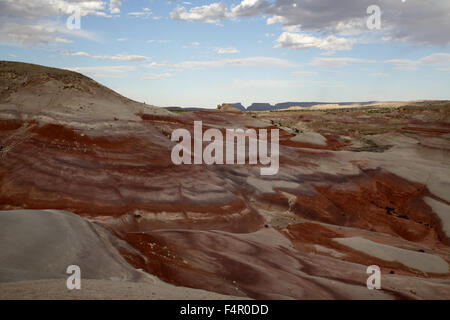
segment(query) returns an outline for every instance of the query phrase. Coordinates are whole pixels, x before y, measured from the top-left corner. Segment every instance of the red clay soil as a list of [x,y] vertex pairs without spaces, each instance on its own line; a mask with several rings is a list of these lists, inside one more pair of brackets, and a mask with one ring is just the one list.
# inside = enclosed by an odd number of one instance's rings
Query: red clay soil
[[[384,170],[360,170],[360,175],[326,174],[316,171],[320,161],[337,157],[332,151],[348,149],[349,142],[342,142],[337,134],[326,133],[327,147],[291,142],[292,135],[284,130],[280,131],[282,173],[263,182],[269,184],[272,179],[288,185],[299,184],[302,188],[275,187],[272,193],[264,193],[248,181],[250,177],[262,180],[253,166],[175,166],[170,159],[173,143],[168,135],[177,126],[192,130],[193,120],[203,120],[203,130],[221,124],[221,128],[277,128],[273,126],[257,126],[249,113],[197,112],[172,116],[141,115],[142,122],[121,123],[118,128],[89,130],[67,127],[60,124],[26,123],[19,120],[0,120],[0,141],[4,143],[0,160],[0,209],[26,208],[68,210],[103,224],[137,250],[133,252],[120,248],[122,255],[133,265],[174,284],[209,290],[221,293],[262,299],[299,298],[339,299],[357,297],[359,293],[365,294],[365,266],[376,263],[387,273],[392,270],[428,290],[421,297],[429,298],[441,294],[450,299],[450,288],[446,291],[439,285],[430,284],[429,278],[450,280],[450,274],[425,274],[396,262],[383,261],[339,244],[332,239],[338,237],[362,236],[393,245],[409,244],[433,253],[450,262],[450,241],[443,231],[440,219],[424,201],[425,196],[450,204],[431,193],[424,185],[406,180]],[[271,225],[266,216],[268,211],[281,216],[287,212],[297,220],[285,226]],[[420,129],[404,126],[405,130],[414,131],[419,135],[449,133],[440,129]],[[292,121],[314,122],[314,115],[298,115],[291,113]],[[394,298],[411,298],[401,290],[386,289],[385,293]],[[336,256],[318,251],[316,244],[343,254]],[[292,173],[296,169],[310,169],[311,174]],[[384,116],[376,121],[386,124],[389,118]],[[282,192],[287,192],[294,198],[290,201]],[[352,164],[358,166],[356,159]]]

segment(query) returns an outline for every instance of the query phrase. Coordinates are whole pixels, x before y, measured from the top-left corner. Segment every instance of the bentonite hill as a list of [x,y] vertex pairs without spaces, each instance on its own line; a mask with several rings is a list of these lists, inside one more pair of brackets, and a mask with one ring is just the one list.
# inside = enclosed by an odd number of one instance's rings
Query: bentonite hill
[[[374,103],[368,106],[343,109],[294,109],[271,112],[243,112],[229,109],[175,112],[131,101],[79,73],[20,63],[0,62],[0,298],[169,298],[340,299],[450,299],[450,103],[443,101],[420,101],[390,104]],[[193,131],[194,121],[202,121],[204,128],[276,128],[280,130],[280,170],[275,176],[261,176],[256,165],[174,165],[170,157],[172,148],[171,133],[180,127]],[[67,265],[81,266],[85,290],[70,292],[65,287]],[[366,268],[378,264],[382,274],[382,290],[368,290]]]

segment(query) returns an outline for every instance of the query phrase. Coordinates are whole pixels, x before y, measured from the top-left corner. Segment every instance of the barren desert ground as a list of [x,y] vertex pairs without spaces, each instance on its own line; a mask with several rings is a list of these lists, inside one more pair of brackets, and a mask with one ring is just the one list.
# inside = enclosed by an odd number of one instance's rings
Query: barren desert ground
[[[286,110],[243,112],[228,104],[219,109],[179,112],[135,102],[78,73],[28,64],[2,61],[0,68],[0,299],[395,299],[450,299],[450,101],[421,101],[374,103],[370,105],[295,107]],[[215,128],[223,132],[228,128],[280,129],[279,173],[271,176],[260,176],[260,165],[176,165],[171,162],[172,132],[181,128],[193,131],[194,121],[202,121],[203,129]],[[70,292],[66,287],[68,265],[81,266],[82,290]],[[368,290],[366,268],[377,264],[382,272],[381,290]]]

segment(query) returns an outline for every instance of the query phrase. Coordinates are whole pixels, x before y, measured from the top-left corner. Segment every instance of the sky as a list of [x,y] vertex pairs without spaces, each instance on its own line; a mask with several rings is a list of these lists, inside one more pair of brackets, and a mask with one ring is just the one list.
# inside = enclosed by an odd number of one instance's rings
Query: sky
[[0,60],[19,61],[72,70],[86,75],[127,97],[152,105],[215,108],[217,104],[241,102],[245,107],[254,102],[276,103],[294,101],[346,102],[351,101],[388,101],[430,99],[450,99],[450,0],[233,0],[229,1],[205,0],[177,1],[151,0],[0,0]]

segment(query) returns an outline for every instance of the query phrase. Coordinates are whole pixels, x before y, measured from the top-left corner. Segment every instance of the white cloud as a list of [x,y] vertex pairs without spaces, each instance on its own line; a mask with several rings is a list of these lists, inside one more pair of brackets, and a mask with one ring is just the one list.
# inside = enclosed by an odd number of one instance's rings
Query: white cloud
[[81,16],[93,15],[105,17],[110,17],[105,11],[105,5],[104,1],[96,0],[12,0],[0,0],[0,41],[3,43],[25,45],[25,46],[44,45],[59,43],[70,43],[73,41],[65,37],[68,35],[94,39],[93,34],[84,30],[69,30],[63,22],[57,23],[51,17],[69,16],[75,12],[75,7],[79,7]]
[[43,45],[47,45],[57,43],[68,43],[73,42],[65,37],[70,36],[75,36],[90,39],[96,38],[91,33],[81,30],[70,30],[65,27],[65,25],[57,24],[53,22],[43,22],[32,24],[10,22],[0,23],[0,42],[9,44],[12,43],[26,46]]
[[128,15],[133,17],[140,18],[146,18],[150,17],[153,13],[152,13],[151,9],[147,8],[143,8],[142,11],[133,12],[129,12]]
[[236,66],[244,66],[242,67],[257,66],[266,67],[270,66],[281,67],[298,67],[298,65],[287,60],[277,58],[265,57],[247,57],[249,58],[227,59],[220,60],[202,61],[185,61],[174,65],[175,68],[184,69],[188,69],[209,68],[213,67]]
[[[266,0],[244,0],[235,6],[231,6],[230,14],[223,2],[217,2],[210,5],[195,7],[188,10],[182,6],[177,8],[171,13],[173,19],[192,21],[199,21],[213,23],[221,20],[238,16],[251,16],[260,15],[267,17],[266,24],[282,23],[284,27],[301,26],[302,31],[319,32],[325,35],[331,35],[352,36],[360,34],[376,34],[372,31],[367,29],[366,24],[367,15],[366,11],[369,6],[373,4],[373,0],[323,0],[319,1],[305,0],[279,0],[272,1]],[[450,1],[438,0],[431,1],[415,0],[408,0],[406,4],[402,1],[384,0],[377,0],[377,4],[382,8],[382,30],[377,30],[376,35],[381,39],[400,40],[422,44],[445,45],[450,44]]]
[[222,55],[223,54],[232,54],[239,53],[239,50],[231,46],[230,47],[222,48],[214,48],[214,51],[218,54]]
[[366,24],[367,18],[363,17],[365,18],[356,18],[350,19],[346,21],[341,21],[335,26],[333,26],[327,30],[331,32],[335,32],[339,34],[339,35],[348,36],[356,35],[364,33],[369,31]]
[[173,76],[173,74],[171,73],[162,73],[160,74],[148,74],[142,77],[141,80],[159,80],[168,78]]
[[298,70],[300,71],[296,71],[292,72],[293,75],[298,76],[312,76],[317,75],[317,72],[312,71]]
[[[79,7],[82,16],[92,15],[103,16],[109,16],[104,12],[105,8],[105,4],[104,1],[96,0],[84,0],[80,1],[68,0],[2,0],[0,3],[0,16],[10,18],[16,18],[35,19],[44,18],[63,15],[67,16],[73,14],[75,6]],[[118,2],[113,0],[113,1],[115,6]]]
[[335,54],[337,52],[333,51],[328,51],[320,53],[321,56],[330,56]]
[[338,67],[345,66],[351,63],[372,63],[389,64],[394,65],[394,69],[399,70],[408,70],[412,71],[416,70],[420,66],[450,66],[450,53],[434,53],[416,60],[408,59],[402,59],[376,60],[368,60],[364,59],[343,57],[344,58],[329,58],[317,57],[312,60],[309,64],[313,66],[322,67]]
[[286,18],[282,16],[274,15],[270,17],[269,17],[266,22],[269,25],[279,23],[284,23],[286,22]]
[[65,55],[74,56],[81,56],[88,57],[91,56],[87,53],[82,51],[76,52],[66,50],[62,50],[58,53]]
[[104,78],[114,78],[123,77],[127,72],[131,72],[135,70],[135,66],[95,66],[91,67],[71,67],[66,69],[84,74],[91,77]]
[[59,43],[73,43],[73,41],[71,40],[67,40],[69,39],[59,37],[55,37],[54,40],[54,42]]
[[412,71],[416,70],[418,66],[425,65],[450,65],[450,53],[434,53],[416,60],[406,59],[396,59],[386,60],[385,62],[389,64],[393,64],[395,66],[394,69],[399,70],[407,70]]
[[91,55],[85,52],[77,52],[65,50],[63,50],[58,53],[65,55],[72,56],[81,56],[88,57],[96,59],[105,60],[113,60],[120,61],[139,62],[151,60],[148,57],[140,55],[127,55],[123,54],[111,55]]
[[394,69],[399,70],[408,70],[412,71],[417,69],[418,61],[416,61],[408,59],[390,59],[392,60],[387,60],[385,61],[386,63],[395,65]]
[[228,15],[228,11],[225,5],[221,2],[217,2],[209,5],[200,6],[191,8],[189,11],[184,7],[178,7],[173,10],[170,14],[171,18],[175,20],[193,21],[209,23],[216,23],[221,20],[226,19]]
[[[365,26],[366,9],[373,4],[373,0],[323,0],[319,1],[303,0],[295,0],[296,6],[292,6],[292,0],[276,0],[272,6],[260,13],[271,15],[267,21],[268,24],[281,23],[285,26],[297,25],[301,24],[304,31],[323,32],[332,34],[351,35],[370,32]],[[382,37],[394,40],[402,40],[424,44],[443,45],[450,43],[450,1],[434,1],[412,0],[405,1],[378,0],[376,4],[382,9],[382,29],[377,33]]]
[[422,58],[418,61],[420,64],[435,65],[450,64],[450,53],[435,53],[428,56]]
[[266,0],[243,0],[239,5],[235,6],[231,9],[231,12],[233,16],[252,16],[257,15],[261,13],[266,9],[270,7],[270,2]]
[[138,62],[151,60],[148,57],[140,55],[130,55],[118,54],[113,56],[105,55],[99,55],[93,56],[91,57],[95,59],[108,60],[127,61],[134,62]]
[[348,65],[350,63],[366,63],[375,62],[373,61],[355,58],[323,58],[319,57],[321,58],[314,58],[312,62],[310,62],[310,65],[314,66],[327,68],[332,67],[339,67]]
[[110,0],[110,4],[109,9],[111,14],[116,14],[120,13],[120,9],[121,5],[122,5],[121,0]]
[[356,41],[355,39],[339,38],[332,35],[325,38],[320,38],[300,33],[283,32],[277,40],[278,44],[274,47],[281,48],[287,48],[299,50],[300,49],[306,49],[315,48],[323,50],[335,51],[342,50],[350,50]]
[[297,33],[302,32],[301,27],[301,25],[290,25],[288,26],[283,26],[283,31]]
[[155,68],[164,67],[168,65],[166,62],[160,63],[155,62],[151,62],[151,63],[143,65],[144,67],[149,68]]

